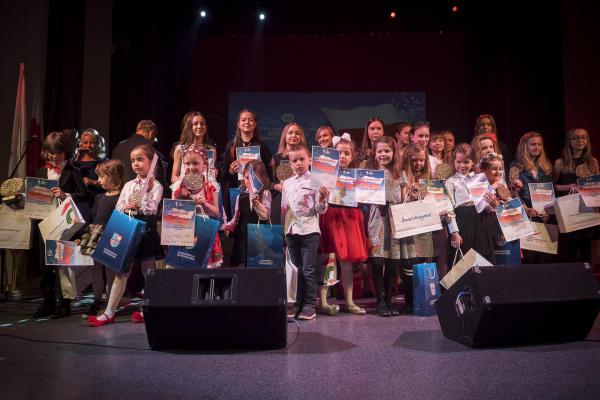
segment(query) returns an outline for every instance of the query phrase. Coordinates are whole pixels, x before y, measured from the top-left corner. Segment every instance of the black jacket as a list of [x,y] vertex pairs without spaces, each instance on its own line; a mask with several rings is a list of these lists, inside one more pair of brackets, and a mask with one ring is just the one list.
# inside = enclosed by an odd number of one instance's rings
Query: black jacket
[[[69,193],[76,203],[88,202],[90,194],[85,185],[78,169],[69,162],[67,162],[60,175],[58,187],[65,193]],[[48,170],[44,167],[38,169],[35,177],[48,179]]]

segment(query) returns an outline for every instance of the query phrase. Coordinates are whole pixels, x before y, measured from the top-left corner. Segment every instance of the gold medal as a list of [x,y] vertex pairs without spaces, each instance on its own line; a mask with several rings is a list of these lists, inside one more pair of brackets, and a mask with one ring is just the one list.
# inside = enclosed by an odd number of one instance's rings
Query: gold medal
[[585,178],[593,175],[592,171],[589,168],[588,164],[586,163],[584,164],[578,165],[575,172],[577,177],[581,178]]
[[23,193],[24,180],[21,178],[12,178],[3,182],[0,188],[0,196],[5,197],[13,196],[19,193]]
[[198,174],[188,174],[183,177],[182,181],[182,185],[187,189],[195,193],[196,192],[202,188],[203,183],[203,179],[202,175]]
[[444,163],[439,163],[436,167],[433,173],[433,178],[437,180],[445,180],[452,176],[454,172],[453,168],[448,164]]
[[140,189],[135,189],[131,194],[128,200],[129,203],[132,203],[138,206],[141,206],[142,197],[142,193]]
[[281,164],[277,167],[276,172],[277,178],[282,182],[293,176],[293,171],[289,163],[284,163],[286,164]]
[[519,180],[519,175],[521,171],[522,170],[515,166],[509,170],[509,183],[513,185],[515,185],[516,181]]

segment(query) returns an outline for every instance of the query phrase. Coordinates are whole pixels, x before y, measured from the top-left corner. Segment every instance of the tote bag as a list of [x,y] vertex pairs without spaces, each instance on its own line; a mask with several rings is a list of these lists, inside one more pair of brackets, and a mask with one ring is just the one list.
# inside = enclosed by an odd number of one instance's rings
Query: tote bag
[[390,206],[391,224],[393,237],[397,239],[412,236],[423,233],[430,232],[442,229],[442,225],[438,207],[436,203],[430,199],[426,199],[394,205]]
[[180,268],[206,268],[216,237],[221,222],[202,215],[196,215],[195,220],[195,225],[194,238],[195,242],[194,246],[169,246],[167,252],[165,263],[168,265]]
[[283,225],[258,224],[247,224],[247,254],[246,267],[251,268],[255,267],[284,268],[283,243]]
[[114,209],[96,248],[92,256],[93,260],[98,262],[115,271],[121,273],[125,273],[129,272],[134,257],[145,232],[146,227],[146,223]]

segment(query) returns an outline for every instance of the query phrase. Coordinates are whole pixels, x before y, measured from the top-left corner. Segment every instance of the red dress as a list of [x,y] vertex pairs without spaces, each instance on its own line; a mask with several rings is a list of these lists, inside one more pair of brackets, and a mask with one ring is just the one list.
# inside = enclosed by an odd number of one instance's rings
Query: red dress
[[[222,248],[218,232],[217,232],[211,253],[209,257],[207,268],[217,268],[221,266],[223,262],[223,255]],[[205,180],[203,184],[201,189],[194,193],[191,197],[194,198],[194,196],[203,191],[205,198],[207,202],[212,203],[215,197],[216,187],[211,183]],[[173,192],[173,198],[176,199],[182,198],[181,191],[181,181],[177,181],[180,183],[175,188]]]
[[321,240],[320,253],[335,253],[338,260],[352,262],[352,263],[365,261],[368,257],[367,250],[367,241],[364,224],[364,217],[358,208],[329,205],[327,212],[320,217]]

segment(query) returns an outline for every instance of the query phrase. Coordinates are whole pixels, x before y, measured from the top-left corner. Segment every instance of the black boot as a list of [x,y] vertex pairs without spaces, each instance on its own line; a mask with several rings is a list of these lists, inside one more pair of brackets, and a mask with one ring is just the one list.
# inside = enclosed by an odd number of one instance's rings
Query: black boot
[[381,302],[377,304],[376,310],[377,314],[383,317],[390,317],[391,315],[389,310],[385,302]]
[[54,295],[54,291],[48,288],[43,288],[43,302],[40,306],[32,316],[34,318],[43,318],[52,315],[56,307],[56,300]]
[[71,300],[69,299],[61,299],[54,311],[51,317],[53,319],[58,319],[67,317],[71,315],[71,306],[70,308]]

